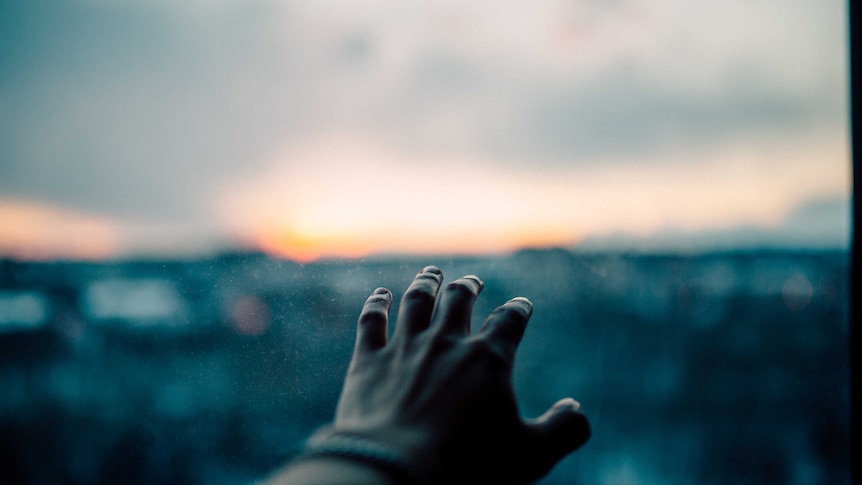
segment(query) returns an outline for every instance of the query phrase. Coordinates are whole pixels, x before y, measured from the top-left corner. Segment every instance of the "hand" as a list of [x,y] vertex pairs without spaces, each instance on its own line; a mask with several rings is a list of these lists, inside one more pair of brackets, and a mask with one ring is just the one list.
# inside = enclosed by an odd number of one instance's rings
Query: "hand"
[[525,298],[514,298],[493,311],[477,334],[470,336],[470,322],[473,305],[484,284],[478,277],[466,276],[449,283],[437,299],[443,277],[439,269],[429,266],[417,275],[403,296],[396,327],[391,340],[387,338],[388,316],[393,294],[383,288],[376,289],[365,303],[358,321],[356,345],[332,426],[321,433],[347,433],[376,441],[402,453],[408,460],[416,474],[428,479],[428,483],[527,483],[543,476],[565,455],[582,445],[590,435],[589,425],[577,402],[569,398],[560,400],[538,419],[525,421],[519,416],[512,384],[512,371],[515,353],[532,311],[532,304]]

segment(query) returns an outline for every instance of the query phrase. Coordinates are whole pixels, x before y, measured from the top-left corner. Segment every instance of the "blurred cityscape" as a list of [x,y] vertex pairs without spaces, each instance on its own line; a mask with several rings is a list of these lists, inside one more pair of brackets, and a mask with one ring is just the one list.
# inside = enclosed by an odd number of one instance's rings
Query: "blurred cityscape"
[[434,260],[403,257],[297,264],[254,253],[234,253],[196,260],[85,262],[0,262],[0,484],[106,484],[141,483],[238,484],[255,482],[297,453],[305,436],[331,419],[353,344],[355,319],[366,296],[377,286],[388,286],[398,298],[415,273],[426,264],[438,264],[448,279],[473,272],[486,282],[474,314],[475,327],[497,305],[518,294],[532,298],[536,308],[516,361],[515,385],[523,415],[536,416],[562,396],[578,398],[591,420],[594,436],[582,450],[563,460],[541,484],[849,484],[849,425],[847,328],[847,252],[732,252],[698,255],[583,254],[562,250],[530,250],[507,255]]

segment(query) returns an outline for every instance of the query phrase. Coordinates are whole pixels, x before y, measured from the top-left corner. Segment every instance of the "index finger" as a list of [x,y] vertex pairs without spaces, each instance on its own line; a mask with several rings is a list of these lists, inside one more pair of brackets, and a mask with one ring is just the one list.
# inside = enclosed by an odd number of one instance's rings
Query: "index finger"
[[381,348],[387,344],[388,313],[392,302],[392,296],[388,289],[380,287],[376,289],[367,299],[358,318],[355,351],[358,354],[368,353]]

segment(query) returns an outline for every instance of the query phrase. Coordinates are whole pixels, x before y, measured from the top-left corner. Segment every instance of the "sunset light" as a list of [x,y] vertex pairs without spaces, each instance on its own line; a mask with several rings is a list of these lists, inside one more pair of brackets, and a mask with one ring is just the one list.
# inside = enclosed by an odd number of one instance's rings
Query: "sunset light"
[[850,183],[845,6],[837,2],[785,5],[778,2],[560,2],[506,3],[489,10],[485,4],[318,1],[264,2],[195,2],[180,7],[163,1],[120,7],[111,2],[65,2],[51,9],[11,7],[0,18],[18,55],[0,57],[0,256],[25,259],[192,256],[236,250],[258,250],[297,261],[393,254],[487,254],[546,247],[597,250],[710,251],[723,248],[787,247],[848,248]]
[[94,217],[71,210],[42,204],[23,202],[14,202],[0,199],[0,255],[12,256],[16,258],[38,260],[63,258],[80,259],[99,259],[115,255],[117,251],[117,233],[111,222],[103,218]]
[[[664,159],[634,161],[617,159],[586,167],[505,167],[480,158],[465,159],[403,154],[354,138],[335,137],[278,151],[263,170],[231,182],[213,196],[212,212],[218,222],[215,230],[225,241],[236,241],[278,257],[307,262],[323,258],[350,258],[390,254],[495,254],[529,248],[588,246],[601,249],[603,238],[623,238],[623,248],[634,248],[665,230],[682,234],[745,229],[811,239],[801,221],[787,219],[811,200],[847,200],[849,169],[839,163],[815,164],[811,160],[840,160],[847,155],[841,137],[820,139],[799,148],[765,144],[760,150],[728,150],[715,154],[679,153]],[[78,258],[94,259],[132,254],[158,254],[196,244],[199,238],[181,226],[164,228],[154,236],[153,227],[43,204],[7,200],[0,202],[0,253],[26,259]]]
[[[844,156],[840,138],[821,142],[801,151],[777,147],[756,151],[703,155],[689,163],[659,160],[640,165],[624,160],[614,160],[603,166],[584,169],[532,169],[495,167],[481,160],[432,159],[425,157],[410,158],[354,140],[335,138],[283,152],[261,174],[247,179],[228,192],[220,208],[231,230],[273,255],[307,262],[322,257],[360,257],[372,254],[412,253],[425,254],[481,254],[505,252],[523,248],[574,247],[586,239],[623,233],[636,240],[664,230],[689,231],[718,230],[744,226],[778,231],[801,202],[823,198],[842,198],[846,192],[847,170],[837,163],[818,168],[809,162],[816,157],[836,159]],[[727,157],[720,165],[709,157]]]

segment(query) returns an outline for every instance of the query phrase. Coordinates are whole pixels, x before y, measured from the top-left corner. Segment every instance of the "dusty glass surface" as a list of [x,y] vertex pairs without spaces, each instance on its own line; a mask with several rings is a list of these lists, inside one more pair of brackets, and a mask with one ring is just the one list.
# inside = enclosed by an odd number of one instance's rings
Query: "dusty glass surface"
[[351,351],[356,316],[369,291],[385,285],[398,297],[419,268],[436,263],[450,280],[472,272],[485,280],[473,325],[495,306],[518,294],[532,299],[536,309],[517,357],[515,385],[523,414],[534,417],[564,395],[578,398],[593,424],[593,439],[544,478],[542,484],[848,484],[847,293],[850,173],[848,160],[846,2],[636,0],[516,3],[345,1],[116,2],[108,0],[0,3],[0,483],[252,483],[297,453],[306,435],[330,419]]
[[[4,479],[10,483],[115,483],[145,478],[151,482],[240,483],[252,481],[297,452],[308,432],[330,420],[353,342],[353,321],[367,293],[380,284],[403,289],[421,261],[389,259],[301,266],[255,254],[195,261],[127,264],[4,263],[2,359]],[[487,284],[476,308],[477,319],[513,295],[528,295],[537,307],[518,356],[515,381],[524,414],[537,415],[562,395],[577,395],[591,419],[595,436],[584,449],[562,462],[542,483],[785,483],[848,483],[847,302],[847,255],[839,252],[772,253],[719,253],[696,256],[591,255],[544,249],[500,257],[466,258],[440,262],[446,275],[479,273]]]

